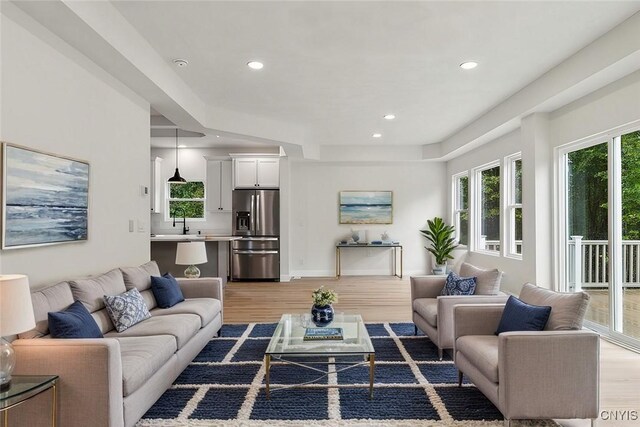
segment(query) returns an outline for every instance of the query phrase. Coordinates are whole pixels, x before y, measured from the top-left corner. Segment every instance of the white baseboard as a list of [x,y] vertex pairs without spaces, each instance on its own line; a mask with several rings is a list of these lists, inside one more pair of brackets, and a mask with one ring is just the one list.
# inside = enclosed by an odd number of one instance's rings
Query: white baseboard
[[[388,269],[378,269],[358,270],[344,269],[340,272],[342,276],[391,276],[392,272]],[[299,276],[300,277],[335,277],[335,270],[297,270],[291,272],[290,276],[293,277]],[[423,275],[428,274],[421,270],[405,270],[402,277],[406,277],[414,275]]]

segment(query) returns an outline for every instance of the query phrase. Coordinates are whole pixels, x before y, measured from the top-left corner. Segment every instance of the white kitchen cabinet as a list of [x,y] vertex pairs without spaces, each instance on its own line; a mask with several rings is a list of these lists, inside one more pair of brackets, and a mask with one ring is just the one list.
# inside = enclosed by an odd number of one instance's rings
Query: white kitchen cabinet
[[207,160],[207,210],[210,212],[230,212],[232,209],[232,160]]
[[268,157],[264,158],[234,158],[234,188],[279,188],[279,158]]
[[159,157],[156,157],[151,160],[151,174],[150,197],[150,207],[151,213],[162,213],[163,209],[163,194],[162,163],[163,159]]

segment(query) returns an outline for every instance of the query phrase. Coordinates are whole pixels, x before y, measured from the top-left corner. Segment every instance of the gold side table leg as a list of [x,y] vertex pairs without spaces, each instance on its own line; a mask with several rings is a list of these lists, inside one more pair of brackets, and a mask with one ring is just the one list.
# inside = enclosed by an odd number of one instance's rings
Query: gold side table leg
[[370,399],[373,399],[373,388],[374,384],[375,364],[375,355],[370,353],[369,358],[370,379]]
[[266,393],[266,397],[269,401],[270,397],[270,368],[271,356],[269,355],[265,355],[265,373]]
[[8,427],[8,409],[6,409],[2,412],[3,414],[3,427]]
[[52,427],[56,427],[57,425],[57,381],[54,381],[52,387]]
[[340,255],[341,255],[340,248],[338,247],[336,247],[336,277],[339,278],[341,274]]
[[396,276],[397,278],[397,256],[396,249],[397,248],[393,247],[393,263],[392,261],[393,267],[393,276]]

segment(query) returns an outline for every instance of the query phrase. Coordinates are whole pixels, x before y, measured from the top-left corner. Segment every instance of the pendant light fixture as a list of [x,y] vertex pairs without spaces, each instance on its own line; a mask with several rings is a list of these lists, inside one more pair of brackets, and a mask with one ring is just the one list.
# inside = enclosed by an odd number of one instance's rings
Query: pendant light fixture
[[168,182],[171,183],[179,183],[177,184],[185,183],[187,182],[185,178],[181,177],[179,172],[178,165],[178,130],[176,127],[176,138],[175,142],[176,148],[175,147],[176,153],[176,167],[175,172],[173,177],[169,178]]

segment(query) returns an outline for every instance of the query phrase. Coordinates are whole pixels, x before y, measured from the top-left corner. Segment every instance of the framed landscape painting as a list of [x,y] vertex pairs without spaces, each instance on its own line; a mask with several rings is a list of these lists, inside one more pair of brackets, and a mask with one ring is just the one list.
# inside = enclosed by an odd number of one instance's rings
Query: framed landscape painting
[[393,219],[393,196],[392,191],[341,191],[339,194],[339,220],[340,224],[391,224]]
[[7,249],[81,241],[87,240],[88,226],[89,163],[84,161],[42,152],[20,146],[4,143],[2,149],[2,249]]

